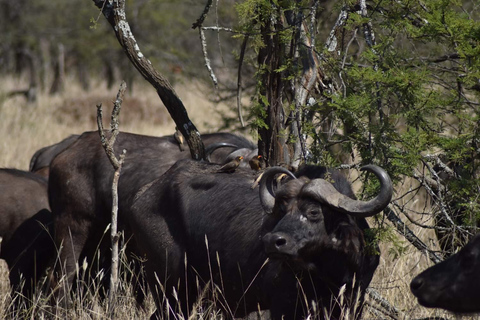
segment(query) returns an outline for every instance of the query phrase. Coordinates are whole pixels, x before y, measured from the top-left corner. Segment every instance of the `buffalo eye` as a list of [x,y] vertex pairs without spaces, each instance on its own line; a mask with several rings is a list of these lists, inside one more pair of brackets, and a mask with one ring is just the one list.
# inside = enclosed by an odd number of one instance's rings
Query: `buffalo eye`
[[306,212],[306,214],[309,220],[315,220],[313,221],[319,220],[322,216],[322,211],[320,207],[315,207],[317,208],[309,208]]

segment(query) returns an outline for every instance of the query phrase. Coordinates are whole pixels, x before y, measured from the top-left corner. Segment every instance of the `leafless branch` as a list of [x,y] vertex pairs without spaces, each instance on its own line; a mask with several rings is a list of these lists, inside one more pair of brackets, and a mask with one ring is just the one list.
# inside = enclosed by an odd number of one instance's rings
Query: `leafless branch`
[[403,205],[401,207],[397,201],[392,201],[393,206],[405,216],[409,221],[411,223],[419,227],[426,229],[449,230],[448,229],[450,228],[439,227],[441,226],[428,225],[420,223],[411,217],[406,211]]
[[424,180],[422,176],[415,173],[414,172],[413,176],[416,180],[420,182],[430,196],[431,197],[436,200],[436,202],[442,214],[448,222],[453,228],[457,229],[459,228],[457,225],[450,216],[447,209],[447,204],[444,202],[441,190],[438,190],[438,192],[435,192],[428,183]]
[[193,22],[192,28],[195,29],[202,26],[203,23],[212,5],[213,0],[207,0],[204,10],[201,15],[197,20],[194,24]]
[[204,28],[199,28],[199,33],[201,41],[203,56],[204,54],[205,65],[210,74],[211,79],[215,86],[216,88],[218,85],[218,81],[216,76],[212,68],[210,63],[210,59],[208,58],[207,45],[205,35],[203,29]]
[[234,33],[240,33],[233,29],[224,27],[216,26],[212,26],[208,27],[200,27],[204,30],[222,31],[224,31]]
[[118,183],[125,157],[126,150],[123,151],[119,159],[116,158],[113,147],[119,132],[119,121],[118,119],[120,112],[124,94],[126,90],[126,83],[122,82],[114,104],[112,112],[110,127],[111,127],[111,133],[110,138],[106,138],[103,126],[103,113],[101,104],[97,105],[97,124],[102,145],[115,171],[112,183],[112,196],[111,229],[112,257],[109,298],[110,303],[109,306],[111,309],[116,292],[118,281],[118,263],[119,265],[118,253],[119,235],[117,230],[118,212]]
[[396,228],[399,233],[403,236],[416,248],[422,252],[429,252],[429,257],[434,263],[438,263],[444,260],[434,252],[429,249],[428,246],[423,243],[405,224],[395,213],[390,207],[384,208],[384,213],[388,220],[392,222]]
[[428,154],[422,157],[428,161],[432,161],[440,167],[441,167],[443,171],[444,171],[448,174],[450,178],[456,178],[456,173],[444,163],[441,159],[439,155],[434,155]]
[[[216,76],[211,66],[210,60],[208,57],[208,55],[206,39],[202,25],[212,5],[213,0],[207,0],[206,6],[205,6],[204,10],[199,18],[192,26],[193,29],[198,28],[199,30],[199,34],[201,42],[202,50],[204,56],[205,64],[206,67],[209,72],[210,76],[215,87],[219,86],[218,85],[218,81]],[[219,31],[217,28],[217,32]]]

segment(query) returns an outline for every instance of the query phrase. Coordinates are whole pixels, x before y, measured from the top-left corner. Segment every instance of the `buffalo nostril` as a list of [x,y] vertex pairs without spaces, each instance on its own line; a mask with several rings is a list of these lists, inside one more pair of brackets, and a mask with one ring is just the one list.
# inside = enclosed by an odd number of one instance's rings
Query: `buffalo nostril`
[[411,290],[412,292],[417,291],[423,286],[424,282],[421,278],[417,277],[413,279],[410,285]]
[[263,238],[265,249],[268,254],[278,254],[295,255],[296,253],[293,239],[289,235],[282,232],[278,232],[276,233],[267,233]]
[[275,244],[277,248],[279,248],[285,245],[286,245],[287,242],[285,238],[281,237],[280,237],[276,239]]

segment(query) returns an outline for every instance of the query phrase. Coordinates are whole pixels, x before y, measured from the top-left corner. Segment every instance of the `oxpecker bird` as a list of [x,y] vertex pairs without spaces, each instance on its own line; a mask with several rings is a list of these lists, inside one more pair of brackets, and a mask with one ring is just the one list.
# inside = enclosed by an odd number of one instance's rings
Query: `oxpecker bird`
[[176,130],[174,134],[174,138],[175,138],[179,146],[180,151],[184,152],[183,151],[185,150],[184,145],[184,138],[180,131],[179,131],[177,127],[175,127],[175,131]]
[[254,156],[249,162],[250,168],[256,171],[257,171],[265,169],[266,166],[264,158],[260,155],[256,155],[258,156]]
[[238,167],[243,159],[243,156],[237,156],[236,158],[222,166],[217,172],[224,173],[233,173]]

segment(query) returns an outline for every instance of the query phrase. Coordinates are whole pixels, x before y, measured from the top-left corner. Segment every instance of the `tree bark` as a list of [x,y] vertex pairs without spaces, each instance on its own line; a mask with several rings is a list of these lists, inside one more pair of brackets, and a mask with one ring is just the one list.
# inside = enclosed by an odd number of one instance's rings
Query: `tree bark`
[[284,60],[285,48],[281,42],[279,37],[278,31],[282,29],[283,25],[280,19],[280,12],[277,12],[277,19],[264,19],[265,24],[261,28],[262,37],[265,45],[259,52],[258,59],[260,67],[265,69],[262,79],[263,88],[261,88],[260,94],[265,97],[268,104],[264,105],[267,115],[265,121],[267,128],[261,127],[258,129],[259,139],[258,143],[259,153],[266,161],[269,166],[275,166],[281,163],[290,164],[290,159],[285,134],[285,116],[283,108],[282,94],[284,87],[284,81],[282,78],[282,72],[277,71],[282,65]]

